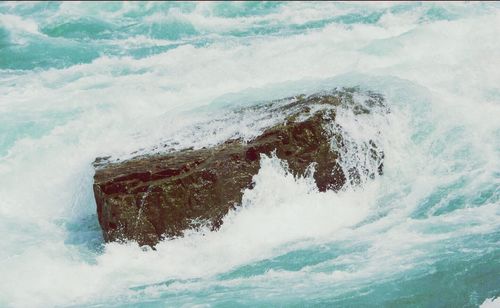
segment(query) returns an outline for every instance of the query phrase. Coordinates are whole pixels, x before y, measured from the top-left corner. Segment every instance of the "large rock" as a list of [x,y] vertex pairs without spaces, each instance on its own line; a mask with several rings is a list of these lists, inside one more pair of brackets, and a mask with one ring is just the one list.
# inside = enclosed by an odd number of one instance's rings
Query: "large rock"
[[[109,163],[97,158],[95,164],[94,190],[99,221],[106,241],[135,240],[141,245],[153,246],[162,239],[181,236],[185,230],[208,225],[214,230],[219,228],[226,212],[240,204],[244,189],[252,188],[252,177],[259,171],[260,155],[270,155],[273,151],[277,157],[287,162],[290,170],[294,175],[303,176],[313,162],[315,167],[314,178],[320,191],[342,189],[348,177],[352,182],[353,174],[345,174],[340,165],[340,152],[337,148],[343,144],[343,136],[333,129],[337,107],[351,108],[356,113],[369,113],[372,106],[382,104],[382,97],[371,93],[362,104],[355,103],[351,96],[356,90],[350,89],[324,95],[302,96],[257,107],[263,112],[286,114],[284,121],[264,130],[261,135],[248,142],[237,139],[209,148],[183,150],[171,153],[137,157],[126,161]],[[382,152],[370,141],[371,155],[378,165],[378,172],[382,172]],[[332,142],[336,144],[337,150],[332,150]]]

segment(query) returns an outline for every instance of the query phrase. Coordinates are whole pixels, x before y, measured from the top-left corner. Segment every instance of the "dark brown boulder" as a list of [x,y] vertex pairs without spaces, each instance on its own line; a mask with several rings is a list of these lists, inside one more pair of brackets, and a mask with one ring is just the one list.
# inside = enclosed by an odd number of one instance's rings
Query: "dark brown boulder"
[[[228,141],[215,147],[192,150],[185,150],[160,155],[142,156],[118,163],[104,163],[99,158],[95,163],[94,191],[99,221],[106,241],[127,240],[135,240],[141,245],[154,246],[160,239],[181,236],[184,231],[206,225],[215,230],[219,228],[226,213],[241,202],[243,190],[252,186],[252,177],[259,171],[261,155],[270,155],[274,150],[277,157],[286,161],[293,175],[303,175],[310,164],[315,162],[315,171],[313,176],[320,191],[341,189],[346,181],[346,176],[340,166],[340,153],[331,149],[331,141],[335,139],[338,144],[342,144],[342,137],[326,127],[335,121],[336,110],[340,105],[347,106],[354,104],[352,97],[344,98],[346,92],[335,92],[328,95],[301,96],[290,100],[287,104],[280,103],[264,105],[263,112],[285,112],[287,116],[284,122],[268,128],[258,137],[248,142],[237,139]],[[368,113],[370,105],[365,102],[364,106],[354,105],[354,112]],[[383,171],[381,163],[383,152],[374,150],[373,158],[380,162],[379,172]]]

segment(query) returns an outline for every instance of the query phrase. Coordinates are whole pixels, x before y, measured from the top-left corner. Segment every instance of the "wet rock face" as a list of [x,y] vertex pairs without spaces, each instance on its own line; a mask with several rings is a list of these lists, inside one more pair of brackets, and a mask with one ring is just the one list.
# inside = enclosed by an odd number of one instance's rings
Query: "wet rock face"
[[[302,96],[289,100],[288,104],[265,105],[262,112],[287,112],[285,121],[268,128],[259,136],[247,143],[239,139],[229,140],[215,147],[192,150],[185,150],[160,155],[142,156],[116,163],[107,163],[98,158],[95,163],[94,190],[99,221],[106,241],[127,240],[135,240],[141,245],[153,246],[162,239],[182,236],[184,231],[206,225],[215,230],[219,228],[226,213],[232,208],[240,205],[244,189],[252,188],[252,177],[259,171],[261,155],[270,155],[274,152],[277,157],[287,162],[290,170],[294,175],[303,176],[312,163],[315,167],[314,178],[320,191],[341,189],[346,182],[346,175],[340,165],[340,152],[332,150],[331,141],[342,144],[342,135],[328,128],[335,120],[336,110],[339,106],[353,104],[352,96],[345,100],[345,91],[327,95]],[[382,172],[382,152],[372,144],[373,158],[379,162],[378,172]],[[370,106],[354,106],[353,112],[369,113]],[[373,103],[382,104],[381,97]]]

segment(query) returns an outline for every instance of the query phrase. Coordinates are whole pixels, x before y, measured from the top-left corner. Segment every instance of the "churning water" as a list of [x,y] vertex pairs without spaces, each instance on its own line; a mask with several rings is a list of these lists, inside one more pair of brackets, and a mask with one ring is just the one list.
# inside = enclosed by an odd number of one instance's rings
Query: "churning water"
[[[500,307],[500,232],[500,5],[496,3],[128,3],[2,3],[0,10],[0,306],[31,307],[66,306],[133,307],[196,306],[341,306]],[[277,158],[263,157],[254,190],[245,191],[242,208],[228,215],[220,232],[191,232],[184,238],[161,242],[155,251],[140,248],[135,244],[103,243],[92,191],[93,159],[107,154],[122,158],[137,150],[151,151],[164,141],[181,147],[213,145],[235,136],[251,138],[265,125],[257,115],[239,118],[234,110],[248,105],[289,96],[351,86],[384,94],[391,113],[361,117],[341,112],[338,119],[354,143],[376,138],[385,150],[384,174],[357,188],[348,187],[339,193],[316,191],[308,178],[293,179]]]

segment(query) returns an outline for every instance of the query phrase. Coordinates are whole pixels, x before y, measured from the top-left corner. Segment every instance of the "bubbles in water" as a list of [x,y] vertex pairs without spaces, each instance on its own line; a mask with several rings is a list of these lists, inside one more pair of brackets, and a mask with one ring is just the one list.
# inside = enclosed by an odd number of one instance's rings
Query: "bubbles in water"
[[[0,255],[0,306],[106,305],[115,304],[196,304],[211,303],[279,305],[299,304],[306,299],[325,306],[406,305],[405,299],[431,306],[440,305],[463,306],[471,302],[488,304],[499,293],[497,273],[499,216],[499,100],[500,96],[499,13],[497,3],[389,3],[382,5],[337,3],[219,4],[121,3],[93,4],[4,2],[0,8],[0,228],[4,235]],[[264,156],[254,189],[245,192],[243,207],[227,216],[220,232],[191,232],[183,238],[161,242],[155,251],[143,251],[135,244],[101,243],[92,192],[93,159],[108,154],[122,159],[134,151],[160,151],[157,145],[170,144],[173,148],[212,145],[231,137],[251,138],[280,119],[235,112],[239,108],[274,99],[346,86],[383,93],[391,110],[353,116],[352,110],[338,110],[332,131],[341,130],[344,138],[331,144],[343,146],[342,167],[364,183],[359,189],[320,193],[311,184],[311,177],[294,179],[278,159]],[[378,168],[383,161],[384,175],[378,176]]]

